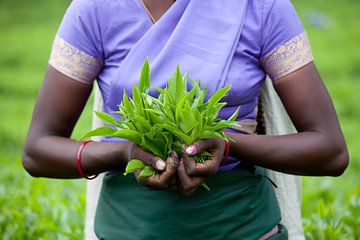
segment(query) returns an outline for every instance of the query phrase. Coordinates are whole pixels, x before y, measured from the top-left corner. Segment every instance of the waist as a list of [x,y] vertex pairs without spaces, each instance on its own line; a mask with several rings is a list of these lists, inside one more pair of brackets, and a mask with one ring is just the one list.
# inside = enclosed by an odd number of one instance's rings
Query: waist
[[126,177],[117,174],[105,176],[100,197],[96,215],[95,226],[98,236],[107,239],[105,235],[112,232],[118,236],[125,236],[130,233],[133,239],[182,239],[191,235],[195,239],[258,239],[276,225],[280,220],[280,213],[272,186],[260,173],[265,170],[260,169],[255,173],[243,170],[219,173],[208,178],[207,183],[212,190],[208,191],[200,189],[192,196],[186,197],[177,192],[151,191],[139,185],[133,177]]

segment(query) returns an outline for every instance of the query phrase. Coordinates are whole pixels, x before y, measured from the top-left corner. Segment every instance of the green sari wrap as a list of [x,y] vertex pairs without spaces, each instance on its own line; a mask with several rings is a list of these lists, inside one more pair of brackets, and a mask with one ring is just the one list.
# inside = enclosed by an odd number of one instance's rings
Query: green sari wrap
[[[207,191],[200,188],[190,197],[184,196],[177,192],[157,191],[150,190],[138,184],[134,177],[125,177],[121,174],[106,175],[104,179],[95,219],[95,231],[99,239],[211,239],[257,239],[269,231],[280,222],[280,212],[273,188],[269,180],[264,176],[265,172],[263,168],[257,168],[255,172],[246,169],[227,172],[220,172],[208,179],[207,183],[211,190]],[[286,229],[281,226],[279,232],[268,239],[287,239]]]

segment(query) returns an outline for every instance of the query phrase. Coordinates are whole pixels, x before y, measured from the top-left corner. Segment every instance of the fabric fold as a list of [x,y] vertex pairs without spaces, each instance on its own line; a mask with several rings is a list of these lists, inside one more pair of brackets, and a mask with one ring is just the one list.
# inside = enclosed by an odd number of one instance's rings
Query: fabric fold
[[[132,85],[138,82],[141,67],[146,57],[149,58],[151,69],[152,87],[164,87],[178,64],[180,65],[183,73],[187,72],[193,79],[205,82],[209,90],[209,96],[224,85],[228,70],[241,34],[243,24],[248,2],[247,0],[229,0],[225,1],[211,0],[206,1],[200,0],[178,0],[171,7],[161,18],[158,22],[153,25],[133,47],[121,64],[113,78],[110,89],[111,89],[108,99],[105,100],[105,110],[110,113],[117,110],[117,105],[120,104],[124,89],[130,94]],[[155,91],[149,94],[156,95]]]

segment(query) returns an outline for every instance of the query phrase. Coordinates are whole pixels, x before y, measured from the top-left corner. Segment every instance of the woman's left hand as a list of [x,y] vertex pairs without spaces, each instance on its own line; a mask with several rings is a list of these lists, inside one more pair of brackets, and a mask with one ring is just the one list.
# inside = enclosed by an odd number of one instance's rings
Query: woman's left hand
[[[224,140],[219,139],[215,138],[200,140],[194,143],[189,146],[183,145],[182,148],[182,158],[179,164],[177,172],[178,172],[178,182],[181,193],[187,196],[193,194],[201,184],[205,182],[208,176],[216,174],[219,166],[222,160],[225,149],[225,144]],[[206,151],[213,155],[211,159],[207,160],[203,163],[196,163],[193,156],[200,153]]]

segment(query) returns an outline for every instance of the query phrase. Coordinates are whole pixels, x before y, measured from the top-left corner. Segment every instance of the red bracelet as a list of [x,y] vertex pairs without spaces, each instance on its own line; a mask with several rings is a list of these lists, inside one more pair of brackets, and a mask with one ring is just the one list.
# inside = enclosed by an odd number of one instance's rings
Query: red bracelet
[[[228,159],[229,154],[230,150],[230,145],[229,141],[225,140],[225,150],[222,162],[221,163],[222,166]],[[221,132],[223,136],[225,136],[225,132],[223,131]]]
[[228,159],[229,154],[230,150],[230,145],[229,141],[226,141],[225,139],[225,151],[223,159],[221,163],[221,165],[225,163]]
[[83,149],[85,146],[87,144],[93,141],[91,140],[86,140],[88,141],[84,141],[79,148],[77,154],[77,168],[80,175],[82,177],[89,180],[95,179],[98,175],[98,174],[91,176],[86,175],[83,170],[81,163],[81,156]]

